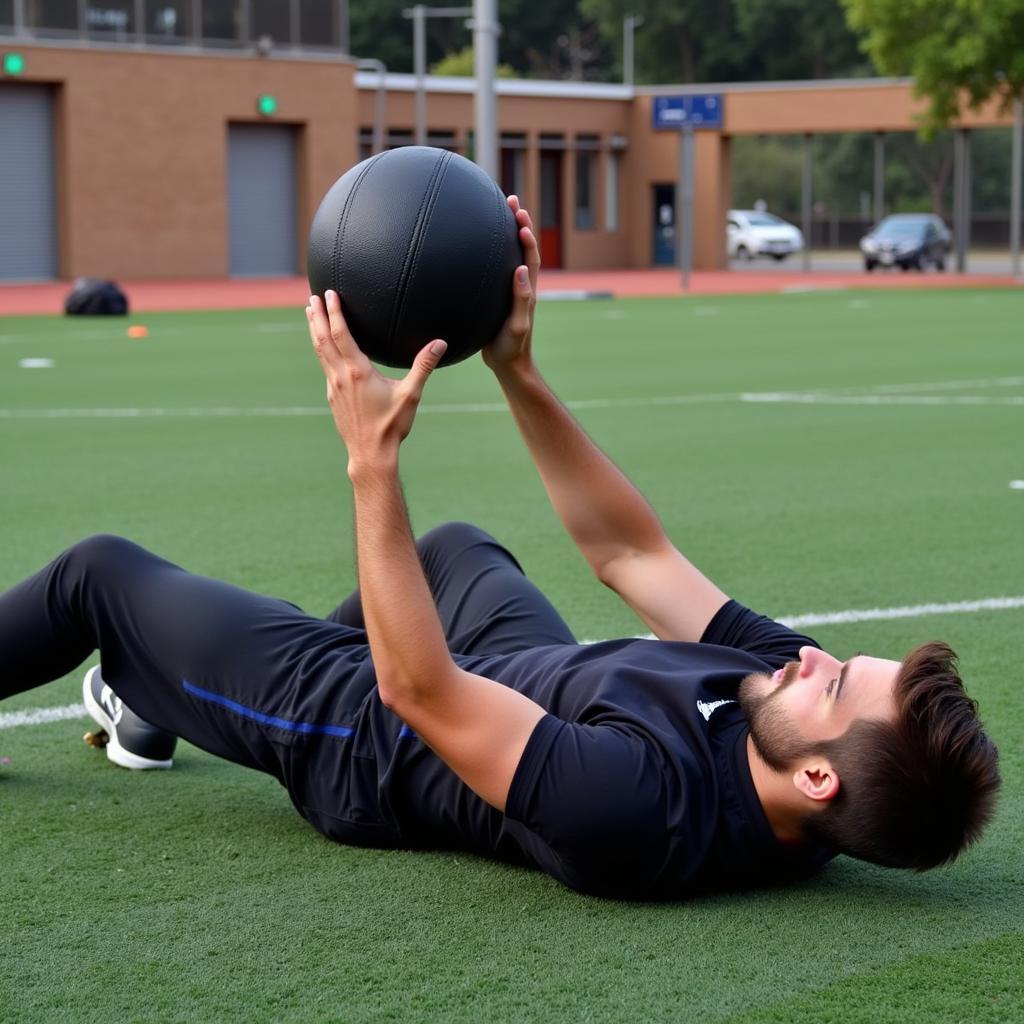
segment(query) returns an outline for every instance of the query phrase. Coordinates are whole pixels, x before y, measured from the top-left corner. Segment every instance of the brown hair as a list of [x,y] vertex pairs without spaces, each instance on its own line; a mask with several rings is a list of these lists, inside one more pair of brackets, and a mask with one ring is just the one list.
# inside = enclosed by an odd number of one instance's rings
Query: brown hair
[[927,643],[913,649],[902,662],[895,683],[896,722],[858,720],[840,737],[817,746],[816,751],[827,756],[839,775],[840,791],[825,810],[811,815],[806,825],[811,836],[851,856],[886,866],[924,870],[952,861],[979,836],[992,814],[1000,781],[997,749],[981,726],[975,702],[965,694],[955,653],[944,643]]

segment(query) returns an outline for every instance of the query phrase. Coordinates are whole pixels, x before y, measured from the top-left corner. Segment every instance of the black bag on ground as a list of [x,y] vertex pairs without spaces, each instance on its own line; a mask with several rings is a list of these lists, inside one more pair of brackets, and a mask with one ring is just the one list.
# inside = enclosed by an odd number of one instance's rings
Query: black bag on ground
[[125,295],[115,282],[89,278],[79,278],[74,283],[71,291],[67,296],[65,302],[65,315],[126,315],[128,311],[128,302]]

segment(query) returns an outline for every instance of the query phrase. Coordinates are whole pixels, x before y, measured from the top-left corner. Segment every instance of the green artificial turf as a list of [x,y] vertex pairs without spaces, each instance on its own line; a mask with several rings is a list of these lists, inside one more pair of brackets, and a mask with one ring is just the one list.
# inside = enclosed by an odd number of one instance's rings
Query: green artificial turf
[[[1005,785],[997,819],[981,844],[951,868],[916,877],[840,859],[813,882],[789,889],[705,897],[682,905],[636,906],[579,897],[542,875],[454,853],[384,852],[336,847],[307,828],[275,782],[182,745],[172,773],[127,774],[81,743],[86,719],[0,730],[0,867],[4,929],[0,962],[0,1021],[423,1021],[1010,1022],[1024,1020],[1024,715],[1019,667],[1024,608],[822,626],[809,631],[841,658],[859,649],[895,658],[921,640],[947,638],[961,654],[965,677],[1001,750]],[[1024,294],[1005,291],[810,294],[540,305],[536,347],[547,378],[655,504],[675,542],[733,596],[773,616],[1024,595],[1024,490],[1024,393],[1021,335]],[[131,341],[124,321],[5,318],[0,329],[0,589],[18,580],[90,532],[119,532],[182,564],[326,613],[353,585],[353,537],[344,452],[334,432],[300,310],[135,316],[151,336]],[[630,611],[594,582],[552,513],[491,377],[476,359],[434,375],[403,457],[403,479],[418,532],[451,518],[477,521],[508,544],[582,639],[644,632]],[[0,713],[78,701],[79,674],[1,703]],[[800,392],[800,401],[741,401],[741,395]],[[51,369],[20,369],[24,358],[53,358]]]

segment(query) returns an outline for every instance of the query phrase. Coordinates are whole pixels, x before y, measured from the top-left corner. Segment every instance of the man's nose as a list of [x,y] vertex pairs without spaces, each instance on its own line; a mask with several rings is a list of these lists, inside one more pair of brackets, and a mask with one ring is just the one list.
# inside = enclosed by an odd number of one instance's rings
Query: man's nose
[[806,646],[799,649],[800,675],[806,677],[812,675],[826,664],[835,660],[825,652],[816,647]]

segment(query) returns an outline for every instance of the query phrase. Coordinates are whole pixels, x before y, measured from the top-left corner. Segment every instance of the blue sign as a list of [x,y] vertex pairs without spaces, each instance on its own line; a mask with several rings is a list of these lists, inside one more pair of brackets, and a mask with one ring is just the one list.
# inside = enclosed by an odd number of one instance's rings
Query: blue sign
[[653,128],[658,129],[719,129],[723,128],[724,104],[722,94],[687,94],[674,96],[655,96],[652,109],[653,113]]

